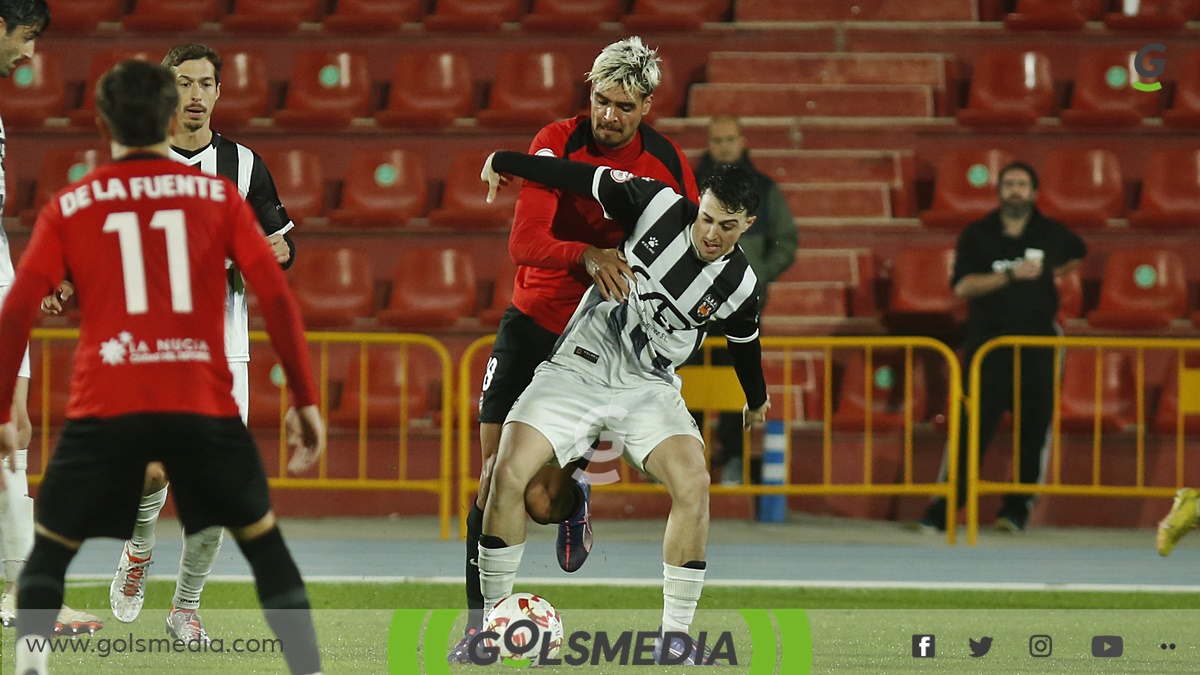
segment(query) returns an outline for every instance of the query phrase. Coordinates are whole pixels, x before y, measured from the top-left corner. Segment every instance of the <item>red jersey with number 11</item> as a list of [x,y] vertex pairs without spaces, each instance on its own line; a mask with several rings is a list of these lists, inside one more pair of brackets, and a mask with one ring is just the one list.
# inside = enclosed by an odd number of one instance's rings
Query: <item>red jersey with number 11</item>
[[[232,378],[225,356],[223,335],[226,291],[225,258],[233,259],[262,299],[263,311],[299,407],[317,402],[302,327],[284,278],[252,212],[229,179],[212,176],[157,155],[144,154],[105,164],[56,195],[41,212],[0,320],[0,381],[8,382],[10,364],[19,362],[21,349],[32,318],[24,314],[65,277],[74,282],[81,311],[81,334],[75,360],[67,418],[105,417],[144,412],[176,412],[233,417],[239,413],[231,394]],[[0,387],[0,396],[12,390],[11,383]]]

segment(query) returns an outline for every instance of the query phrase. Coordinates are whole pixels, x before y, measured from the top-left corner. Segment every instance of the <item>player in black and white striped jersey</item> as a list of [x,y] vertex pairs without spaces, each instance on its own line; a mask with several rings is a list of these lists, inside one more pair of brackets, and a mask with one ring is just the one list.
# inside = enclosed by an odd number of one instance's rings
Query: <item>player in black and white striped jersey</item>
[[711,321],[723,320],[735,371],[746,395],[744,424],[762,423],[769,406],[759,344],[757,280],[737,242],[753,222],[759,193],[754,176],[741,166],[721,167],[700,185],[700,204],[692,203],[661,182],[603,167],[512,152],[497,152],[487,162],[480,177],[490,184],[489,201],[504,174],[593,196],[627,233],[620,250],[634,275],[627,300],[604,299],[596,287],[587,290],[550,358],[540,366],[506,419],[480,539],[478,561],[486,608],[511,594],[525,543],[524,492],[529,482],[548,461],[564,467],[586,455],[604,429],[620,435],[626,460],[664,483],[673,500],[664,538],[664,607],[662,633],[654,649],[655,661],[685,659],[697,664],[709,662],[708,653],[698,653],[687,634],[703,587],[708,520],[708,477],[701,434],[685,406],[674,370],[700,347]]
[[[234,182],[255,213],[277,259],[285,269],[291,265],[296,250],[288,233],[294,226],[278,196],[274,182],[261,157],[248,148],[211,131],[211,114],[220,92],[221,59],[217,53],[204,45],[189,43],[170,49],[162,63],[174,73],[180,97],[177,126],[171,137],[170,157],[209,174],[224,176]],[[154,544],[154,527],[167,495],[167,479],[160,465],[150,465],[134,536],[125,546],[110,591],[110,604],[116,618],[127,623],[136,619],[144,600],[145,576]],[[217,556],[223,536],[221,527],[186,535],[176,589],[166,627],[173,636],[184,641],[209,641],[197,611],[202,590]],[[225,351],[234,380],[233,394],[244,422],[248,415],[249,325],[244,283],[237,268],[230,268],[226,302]]]

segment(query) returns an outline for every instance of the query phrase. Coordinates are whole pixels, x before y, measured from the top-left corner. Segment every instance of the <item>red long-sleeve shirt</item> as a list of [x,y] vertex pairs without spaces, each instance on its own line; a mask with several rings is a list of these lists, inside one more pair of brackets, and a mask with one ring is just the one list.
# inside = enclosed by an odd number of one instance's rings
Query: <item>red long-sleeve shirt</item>
[[[561,334],[585,291],[593,282],[579,263],[583,251],[590,246],[614,249],[623,238],[622,227],[604,217],[603,208],[589,196],[557,190],[526,181],[519,194],[509,245],[510,256],[518,266],[513,293],[513,305],[548,330]],[[692,201],[698,201],[699,197],[693,173],[683,153],[672,141],[645,124],[641,125],[630,143],[615,150],[597,144],[592,136],[589,116],[581,116],[547,125],[536,136],[529,149],[529,154],[546,155],[618,169],[663,181]]]
[[0,420],[7,423],[17,371],[41,299],[68,276],[74,281],[81,312],[81,335],[75,359],[67,417],[73,419],[151,412],[177,412],[233,417],[239,413],[231,394],[232,378],[224,353],[225,259],[232,259],[259,295],[264,316],[297,406],[316,404],[317,397],[301,320],[284,278],[250,208],[226,178],[210,176],[157,155],[144,154],[105,164],[56,195],[39,214],[32,238],[0,314]]

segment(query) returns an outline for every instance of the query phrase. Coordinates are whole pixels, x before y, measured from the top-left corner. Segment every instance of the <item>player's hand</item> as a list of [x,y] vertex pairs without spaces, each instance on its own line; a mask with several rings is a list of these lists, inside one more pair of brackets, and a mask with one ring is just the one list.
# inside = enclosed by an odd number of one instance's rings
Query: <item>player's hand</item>
[[1013,277],[1018,280],[1026,281],[1036,279],[1041,276],[1043,268],[1043,264],[1041,260],[1025,258],[1013,268]]
[[760,426],[766,422],[766,414],[771,406],[769,397],[758,409],[750,409],[748,405],[744,406],[743,415],[743,422],[744,428],[749,429],[755,426]]
[[62,312],[64,304],[74,293],[74,288],[71,282],[64,280],[59,286],[56,292],[49,295],[43,298],[41,304],[41,309],[43,313],[50,315],[57,315]]
[[276,259],[279,264],[286,264],[290,259],[291,253],[283,234],[273,234],[266,237],[267,241],[270,245]]
[[615,299],[620,302],[626,300],[629,294],[629,281],[635,278],[632,270],[627,263],[624,255],[619,249],[600,249],[593,246],[583,250],[580,260],[588,274],[592,277],[602,296],[606,300]]
[[[17,444],[17,434],[15,422],[11,421],[0,426],[0,462],[5,467],[10,466]],[[0,488],[6,487],[6,479],[7,469],[0,471]]]
[[487,158],[480,175],[481,181],[487,183],[489,187],[486,199],[486,203],[492,203],[496,196],[499,187],[505,186],[511,181],[511,177],[500,174],[494,171],[492,167],[492,163],[495,153],[493,152]]
[[289,408],[285,416],[285,427],[287,444],[294,449],[294,454],[288,465],[288,471],[294,474],[302,473],[312,467],[326,450],[326,433],[317,406],[306,406],[299,409]]

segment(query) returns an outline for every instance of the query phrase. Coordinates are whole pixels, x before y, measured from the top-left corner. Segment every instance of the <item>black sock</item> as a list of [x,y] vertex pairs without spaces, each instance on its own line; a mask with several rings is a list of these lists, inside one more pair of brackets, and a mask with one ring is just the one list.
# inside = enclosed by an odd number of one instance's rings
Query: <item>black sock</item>
[[19,609],[17,621],[18,639],[33,635],[49,638],[53,635],[55,621],[63,602],[66,570],[77,551],[38,533],[35,537],[34,545],[19,581],[17,603]]
[[291,673],[315,673],[321,671],[321,663],[310,606],[301,576],[278,528],[274,527],[265,534],[252,540],[238,542],[254,573],[257,592],[268,623],[282,644],[286,661]]
[[484,511],[478,507],[477,502],[473,502],[472,507],[467,516],[465,584],[468,612],[467,630],[473,628],[481,630],[484,616],[484,597],[482,593],[477,559],[479,542],[482,530]]
[[706,570],[706,561],[697,561],[693,560],[695,561],[690,561],[684,564],[682,567],[690,569],[701,570]]
[[577,483],[572,485],[569,494],[570,503],[569,508],[565,511],[568,515],[563,520],[567,520],[573,517],[578,513],[582,506],[584,501],[584,496],[582,487]]
[[492,549],[506,548],[510,546],[501,538],[491,535],[480,534],[480,546]]

